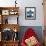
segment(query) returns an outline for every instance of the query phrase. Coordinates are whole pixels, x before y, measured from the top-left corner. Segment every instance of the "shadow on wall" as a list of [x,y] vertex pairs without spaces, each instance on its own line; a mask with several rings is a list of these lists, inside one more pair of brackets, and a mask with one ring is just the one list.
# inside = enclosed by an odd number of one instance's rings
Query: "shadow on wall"
[[22,39],[25,32],[28,28],[31,28],[35,31],[40,42],[43,43],[43,35],[42,37],[43,33],[42,26],[21,26],[20,29],[19,35],[20,43]]

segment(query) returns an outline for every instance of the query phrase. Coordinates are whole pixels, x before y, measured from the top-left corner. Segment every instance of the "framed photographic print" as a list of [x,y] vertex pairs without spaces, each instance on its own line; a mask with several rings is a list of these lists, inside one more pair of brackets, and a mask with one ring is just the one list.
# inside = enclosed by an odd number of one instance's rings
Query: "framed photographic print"
[[9,15],[9,10],[2,10],[2,15]]
[[34,7],[25,7],[25,19],[28,20],[35,20],[36,18],[36,8]]

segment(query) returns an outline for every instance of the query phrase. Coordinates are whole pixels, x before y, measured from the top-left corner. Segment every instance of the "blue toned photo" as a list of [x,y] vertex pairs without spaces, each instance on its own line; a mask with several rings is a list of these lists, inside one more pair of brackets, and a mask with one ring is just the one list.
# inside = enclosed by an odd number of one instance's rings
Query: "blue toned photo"
[[25,19],[30,20],[35,20],[36,18],[36,8],[34,7],[26,7],[25,10]]

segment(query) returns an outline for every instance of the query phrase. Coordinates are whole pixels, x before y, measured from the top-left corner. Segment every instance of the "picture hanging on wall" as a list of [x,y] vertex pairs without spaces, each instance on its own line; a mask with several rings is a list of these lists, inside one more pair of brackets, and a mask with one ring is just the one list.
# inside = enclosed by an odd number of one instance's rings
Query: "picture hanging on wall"
[[28,20],[36,20],[36,8],[34,7],[25,7],[25,19]]

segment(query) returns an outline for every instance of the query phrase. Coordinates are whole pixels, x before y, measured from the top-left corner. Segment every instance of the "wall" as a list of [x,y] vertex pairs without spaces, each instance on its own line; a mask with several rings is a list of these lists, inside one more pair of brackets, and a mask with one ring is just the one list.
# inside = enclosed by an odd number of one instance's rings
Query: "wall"
[[[44,21],[43,17],[44,19],[43,13],[43,9],[42,2],[44,1],[40,0],[32,0],[34,1],[30,0],[20,0],[22,1],[18,0],[17,0],[18,4],[17,7],[18,5],[20,9],[19,10],[19,16],[20,14],[19,18],[19,22],[20,26],[43,26],[44,22],[43,19]],[[36,7],[36,20],[25,20],[25,7]],[[5,5],[5,7],[9,6],[7,7],[11,6],[15,6],[15,5],[14,1],[16,0],[8,0],[10,1],[6,0],[0,0],[0,6],[4,7]]]
[[[24,26],[43,26],[43,10],[42,9],[43,9],[43,6],[42,6],[42,0],[33,0],[33,1],[32,0],[25,0],[21,3],[20,14],[21,15],[19,19],[22,26],[24,25]],[[36,7],[36,20],[25,20],[25,7]],[[22,18],[20,19],[20,18]],[[22,10],[21,10],[22,9]],[[23,21],[22,21],[23,20]],[[21,23],[22,22],[22,23]]]

